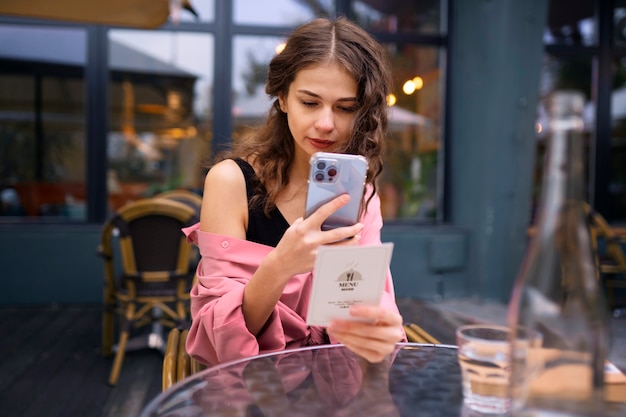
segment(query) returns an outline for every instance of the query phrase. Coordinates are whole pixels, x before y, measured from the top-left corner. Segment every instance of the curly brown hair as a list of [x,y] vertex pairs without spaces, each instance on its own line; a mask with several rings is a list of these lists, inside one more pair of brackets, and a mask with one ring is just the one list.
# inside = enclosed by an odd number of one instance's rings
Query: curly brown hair
[[255,161],[255,170],[261,184],[267,191],[264,210],[267,214],[275,205],[276,196],[288,184],[288,170],[295,154],[294,140],[289,129],[286,114],[281,111],[278,96],[286,97],[291,84],[300,70],[322,64],[336,64],[349,73],[357,82],[357,108],[351,128],[350,138],[335,152],[362,155],[368,159],[369,165],[366,182],[376,188],[376,180],[382,170],[387,128],[387,96],[391,88],[391,73],[386,54],[382,46],[364,30],[344,17],[334,19],[318,18],[300,26],[289,36],[284,50],[271,59],[265,91],[274,100],[264,124],[249,132],[234,144],[231,151],[219,156],[218,160],[237,157]]

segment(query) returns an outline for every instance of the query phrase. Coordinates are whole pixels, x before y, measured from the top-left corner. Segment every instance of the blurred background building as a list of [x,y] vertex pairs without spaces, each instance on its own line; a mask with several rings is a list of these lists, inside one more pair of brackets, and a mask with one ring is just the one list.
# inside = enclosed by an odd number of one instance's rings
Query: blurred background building
[[95,253],[103,221],[126,202],[182,187],[201,193],[207,158],[237,140],[243,131],[263,119],[270,104],[263,90],[267,64],[293,27],[317,16],[347,15],[383,42],[393,67],[394,90],[389,99],[390,132],[387,165],[379,185],[385,220],[382,238],[396,242],[392,266],[398,294],[433,300],[462,296],[506,300],[522,257],[538,194],[547,118],[543,101],[553,90],[568,88],[584,91],[587,103],[585,124],[589,202],[613,223],[626,222],[626,3],[622,0],[499,0],[280,0],[261,3],[255,0],[191,0],[191,6],[152,29],[40,19],[0,14],[0,303],[100,302],[102,281],[101,262]]

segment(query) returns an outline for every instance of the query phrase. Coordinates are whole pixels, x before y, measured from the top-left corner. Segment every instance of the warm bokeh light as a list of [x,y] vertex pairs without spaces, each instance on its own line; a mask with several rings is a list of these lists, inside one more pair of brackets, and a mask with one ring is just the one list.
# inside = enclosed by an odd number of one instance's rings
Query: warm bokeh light
[[536,131],[537,133],[541,133],[543,129],[542,126],[542,125],[539,121],[536,125]]
[[279,54],[283,51],[286,46],[286,43],[283,42],[283,43],[278,44],[275,49],[275,53],[278,54]]
[[407,95],[410,95],[414,93],[416,89],[416,86],[413,80],[409,80],[404,83],[402,88],[403,92]]
[[413,94],[416,90],[420,90],[423,87],[424,83],[422,78],[416,75],[413,79],[409,80],[408,80],[404,83],[402,88],[403,92],[407,95],[409,95]]
[[390,107],[395,105],[397,101],[397,97],[392,93],[391,93],[387,95],[387,105]]
[[418,90],[419,90],[423,87],[424,83],[422,78],[418,76],[416,76],[412,80],[415,85],[415,89]]

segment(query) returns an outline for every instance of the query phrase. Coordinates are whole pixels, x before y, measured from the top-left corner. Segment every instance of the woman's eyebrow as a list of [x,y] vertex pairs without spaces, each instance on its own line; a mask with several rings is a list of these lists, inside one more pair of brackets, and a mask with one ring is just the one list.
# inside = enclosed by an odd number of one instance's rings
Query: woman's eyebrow
[[[304,89],[300,89],[296,92],[304,94],[320,99],[322,97],[321,96],[311,91]],[[336,100],[337,101],[344,102],[348,101],[352,102],[356,102],[357,101],[356,97],[343,97]]]

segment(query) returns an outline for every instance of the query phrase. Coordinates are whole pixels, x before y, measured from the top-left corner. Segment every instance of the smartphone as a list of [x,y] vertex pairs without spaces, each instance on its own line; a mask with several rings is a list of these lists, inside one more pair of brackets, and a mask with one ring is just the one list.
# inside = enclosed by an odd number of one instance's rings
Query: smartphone
[[357,223],[360,214],[368,165],[367,159],[359,155],[318,152],[311,156],[306,202],[305,218],[309,216],[321,206],[338,196],[346,193],[350,195],[350,202],[330,215],[322,225],[322,230],[329,230],[334,228],[352,225]]

